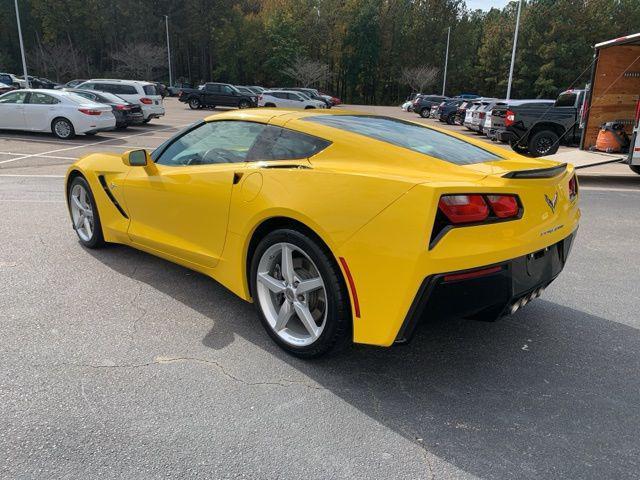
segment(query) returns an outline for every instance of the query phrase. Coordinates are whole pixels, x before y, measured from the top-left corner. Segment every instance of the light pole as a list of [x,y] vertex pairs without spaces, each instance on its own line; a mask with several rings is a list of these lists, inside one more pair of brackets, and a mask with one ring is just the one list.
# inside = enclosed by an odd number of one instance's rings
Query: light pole
[[522,0],[519,0],[517,13],[516,24],[514,35],[514,39],[513,44],[511,62],[508,83],[506,98],[506,100],[510,100],[513,73],[515,60],[518,33],[519,27],[521,8],[522,4]]
[[450,33],[451,27],[448,27],[447,38],[447,42],[445,59],[444,72],[443,83],[442,92],[442,96],[445,96],[446,82],[447,77],[448,57],[449,53]]
[[164,15],[165,17],[166,34],[167,50],[168,61],[169,79],[169,87],[173,87],[172,77],[171,60],[170,47],[169,36],[168,19],[168,15]]
[[26,88],[30,87],[28,76],[25,54],[23,40],[21,28],[21,24],[19,14],[18,2],[19,1],[15,0],[15,7],[18,30],[21,53],[23,68],[23,73],[25,81]]

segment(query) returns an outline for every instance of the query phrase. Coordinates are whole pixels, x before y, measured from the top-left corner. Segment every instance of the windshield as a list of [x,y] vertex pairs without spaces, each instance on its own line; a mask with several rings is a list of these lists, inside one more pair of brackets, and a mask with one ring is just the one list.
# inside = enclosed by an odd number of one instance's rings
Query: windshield
[[305,120],[359,134],[459,165],[471,164],[498,160],[502,158],[481,148],[454,137],[420,125],[388,117],[356,115],[324,115],[310,117]]

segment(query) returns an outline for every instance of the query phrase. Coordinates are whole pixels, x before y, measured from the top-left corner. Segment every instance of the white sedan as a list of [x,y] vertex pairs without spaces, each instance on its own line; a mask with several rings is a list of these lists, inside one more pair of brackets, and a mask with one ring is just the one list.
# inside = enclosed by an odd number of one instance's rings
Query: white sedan
[[314,109],[315,108],[326,108],[326,104],[323,102],[311,99],[302,93],[294,91],[276,90],[270,90],[262,93],[258,98],[258,106],[284,108]]
[[113,130],[117,124],[110,105],[99,104],[72,93],[58,90],[38,89],[25,89],[6,93],[0,96],[0,129],[22,130],[38,132],[51,132],[60,139],[71,139],[77,134],[91,135],[101,131]]

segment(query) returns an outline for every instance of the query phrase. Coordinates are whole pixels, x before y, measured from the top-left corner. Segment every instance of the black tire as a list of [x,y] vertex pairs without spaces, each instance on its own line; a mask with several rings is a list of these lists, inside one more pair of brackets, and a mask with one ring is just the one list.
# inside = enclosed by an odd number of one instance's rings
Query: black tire
[[314,109],[317,107],[310,106],[306,106],[305,109]]
[[[96,203],[93,194],[89,185],[85,178],[81,176],[76,176],[71,182],[68,188],[67,197],[68,208],[71,218],[72,226],[73,228],[73,217],[71,213],[71,193],[75,185],[80,184],[87,192],[93,213],[94,226],[91,238],[87,240],[83,239],[78,233],[78,241],[84,246],[88,248],[95,249],[104,247],[106,243],[103,235],[100,218]],[[74,226],[74,231],[76,230]]]
[[455,121],[455,113],[452,113],[448,115],[446,119],[446,123],[449,125],[454,125]]
[[[351,343],[352,321],[350,299],[341,271],[333,256],[326,246],[308,235],[292,229],[278,229],[266,235],[260,242],[256,248],[251,261],[250,270],[250,288],[256,310],[264,328],[277,345],[290,354],[303,358],[312,358],[340,350]],[[260,260],[268,248],[278,243],[284,242],[292,244],[303,250],[314,263],[325,285],[327,297],[327,314],[324,328],[318,338],[311,344],[303,347],[291,345],[279,337],[269,324],[260,305],[257,292],[257,273]]]
[[272,103],[267,103],[266,102],[265,107],[276,108],[276,105]]
[[72,123],[67,119],[62,117],[58,117],[53,120],[51,126],[52,133],[58,138],[65,140],[71,139],[75,137],[75,130]]
[[640,175],[640,165],[629,165],[629,168],[635,173]]
[[251,103],[249,101],[245,100],[241,100],[238,105],[239,110],[240,109],[244,109],[249,108],[251,107]]
[[555,154],[558,150],[559,146],[559,137],[553,130],[541,130],[532,135],[529,139],[528,146],[529,154],[534,157],[537,157]]
[[151,117],[147,117],[149,118],[143,119],[142,123],[144,124],[148,124],[151,120]]
[[190,109],[195,110],[202,108],[202,105],[199,99],[195,97],[194,97],[190,99],[189,98],[188,104]]
[[419,115],[423,118],[429,118],[430,114],[430,109],[428,108],[424,108],[420,110]]
[[510,139],[509,143],[512,149],[516,152],[520,154],[527,154],[529,150],[529,146],[520,140]]

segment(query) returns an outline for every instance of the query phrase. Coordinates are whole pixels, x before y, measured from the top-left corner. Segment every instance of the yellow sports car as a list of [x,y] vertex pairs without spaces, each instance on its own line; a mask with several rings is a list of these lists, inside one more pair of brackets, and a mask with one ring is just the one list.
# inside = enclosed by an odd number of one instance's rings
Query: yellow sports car
[[318,356],[348,341],[385,346],[409,341],[419,320],[445,316],[489,320],[512,313],[537,296],[560,273],[566,261],[579,220],[578,183],[572,166],[541,159],[532,159],[449,132],[398,119],[350,112],[259,109],[220,113],[184,130],[153,151],[137,150],[119,154],[96,153],[80,159],[67,170],[66,192],[73,226],[82,244],[92,249],[109,242],[126,244],[208,275],[245,300],[254,302],[264,327],[277,345],[301,357]]

